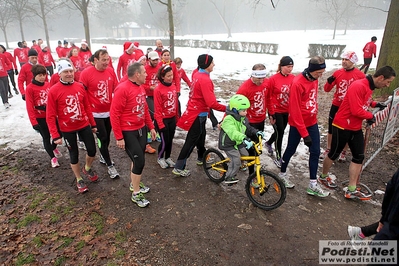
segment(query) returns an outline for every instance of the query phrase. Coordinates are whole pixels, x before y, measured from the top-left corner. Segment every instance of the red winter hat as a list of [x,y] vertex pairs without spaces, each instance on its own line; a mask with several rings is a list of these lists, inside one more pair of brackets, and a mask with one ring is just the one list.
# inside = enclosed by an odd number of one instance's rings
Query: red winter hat
[[130,42],[126,42],[123,44],[124,50],[125,51],[129,49],[132,43]]
[[140,45],[139,42],[134,42],[134,47],[137,49],[139,46]]

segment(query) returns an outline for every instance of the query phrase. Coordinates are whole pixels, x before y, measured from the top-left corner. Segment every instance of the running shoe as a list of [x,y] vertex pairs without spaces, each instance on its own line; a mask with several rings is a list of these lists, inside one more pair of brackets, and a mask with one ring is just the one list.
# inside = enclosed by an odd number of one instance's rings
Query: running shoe
[[78,141],[78,148],[81,149],[86,150],[86,147],[84,142],[82,141]]
[[165,160],[167,161],[166,162],[169,166],[170,167],[174,167],[175,166],[175,162],[170,158],[169,158]]
[[81,179],[77,181],[77,185],[78,191],[79,193],[83,193],[88,191],[88,187],[87,186],[84,182],[83,179]]
[[295,186],[295,184],[291,181],[290,180],[287,174],[288,173],[284,173],[280,172],[279,175],[280,179],[282,180],[285,185],[286,188],[294,188]]
[[363,240],[364,239],[360,236],[361,230],[361,228],[360,227],[356,227],[352,226],[349,225],[347,229],[349,237],[350,237],[352,242],[357,241]]
[[238,182],[240,180],[236,179],[233,175],[233,177],[226,177],[224,181],[225,184],[234,184]]
[[157,151],[156,150],[148,144],[147,143],[145,150],[146,153],[153,154]]
[[51,160],[51,164],[52,168],[58,168],[60,166],[58,162],[58,159],[55,157],[54,156]]
[[281,168],[282,163],[282,159],[280,158],[281,159],[275,158],[277,159],[273,159],[275,160],[273,161],[278,168]]
[[255,188],[259,188],[260,186],[258,182],[257,183],[257,178],[256,177],[252,179],[251,183],[251,187]]
[[326,192],[317,184],[313,186],[309,186],[306,191],[309,195],[321,197],[325,197],[329,196],[330,192]]
[[14,87],[13,89],[16,95],[19,95],[19,91]]
[[191,174],[190,170],[186,169],[180,169],[174,168],[172,172],[173,174],[178,175],[182,177],[187,177]]
[[345,162],[346,160],[346,151],[342,151],[338,159],[339,162]]
[[330,150],[331,149],[327,149],[320,155],[319,159],[321,160],[325,160],[324,159],[328,154]]
[[142,208],[148,206],[150,202],[149,201],[145,199],[144,195],[142,193],[138,193],[136,196],[134,193],[132,193],[131,200],[135,203],[140,207]]
[[270,156],[273,156],[273,149],[271,145],[269,145],[266,141],[265,145],[267,149],[267,153],[268,152]]
[[333,189],[337,188],[337,184],[334,179],[329,176],[329,175],[323,178],[321,175],[318,177],[318,181],[326,187],[332,189]]
[[371,198],[371,196],[368,196],[366,195],[362,192],[358,190],[352,191],[350,191],[347,189],[344,196],[346,197],[344,198],[351,199],[368,200],[372,199]]
[[13,94],[11,93],[9,93],[8,98],[12,98],[13,96]]
[[98,176],[91,168],[87,171],[85,170],[85,166],[83,166],[82,171],[85,176],[92,182],[96,182],[98,180]]
[[53,151],[54,154],[56,158],[61,158],[62,157],[62,153],[57,149],[59,148],[55,148]]
[[[99,162],[102,164],[106,165],[106,162],[103,156],[101,155],[100,154]],[[115,165],[114,161],[111,161],[112,165]]]
[[119,176],[119,174],[116,169],[114,165],[110,165],[112,166],[108,166],[108,173],[111,179],[118,178]]
[[[140,189],[140,193],[145,194],[149,192],[150,188],[146,186],[145,186],[143,182],[140,182],[140,186],[139,184]],[[129,189],[132,193],[134,190],[132,185],[130,182]]]
[[169,166],[169,165],[165,160],[164,158],[159,158],[157,161],[161,168],[164,169],[168,168]]

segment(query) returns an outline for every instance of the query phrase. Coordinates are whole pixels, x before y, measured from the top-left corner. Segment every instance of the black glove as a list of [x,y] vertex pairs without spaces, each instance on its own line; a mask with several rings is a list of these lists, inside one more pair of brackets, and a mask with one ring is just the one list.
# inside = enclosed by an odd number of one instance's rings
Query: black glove
[[367,124],[371,126],[373,124],[376,122],[376,119],[374,115],[373,116],[371,119],[367,120]]
[[304,143],[307,147],[311,147],[312,144],[312,140],[310,136],[309,135],[307,136],[304,138],[303,137]]
[[23,93],[22,98],[25,102],[25,94],[24,95]]
[[388,106],[384,103],[379,102],[379,103],[376,104],[375,107],[381,109],[379,110],[383,110]]
[[40,125],[38,124],[36,125],[34,125],[33,128],[37,133],[40,133]]
[[17,75],[19,74],[17,73],[19,73],[17,69],[14,69],[14,74]]
[[336,77],[333,76],[329,76],[331,77],[327,78],[327,81],[330,85],[331,84],[335,81]]

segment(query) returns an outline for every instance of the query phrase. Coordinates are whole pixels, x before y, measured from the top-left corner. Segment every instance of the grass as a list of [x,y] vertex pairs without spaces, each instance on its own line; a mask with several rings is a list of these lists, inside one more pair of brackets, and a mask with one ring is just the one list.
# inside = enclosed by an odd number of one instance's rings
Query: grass
[[81,240],[83,241],[79,241],[76,246],[76,251],[78,252],[82,250],[85,245],[85,241]]
[[126,252],[125,250],[121,249],[120,249],[115,252],[115,256],[118,258],[123,258],[125,256]]
[[18,266],[30,264],[36,261],[34,255],[30,254],[26,254],[26,256],[24,253],[20,253],[17,258],[16,264],[14,264]]
[[34,222],[40,222],[41,220],[39,216],[37,216],[39,215],[29,214],[19,222],[18,223],[17,227],[20,228],[25,227],[29,225]]
[[60,240],[64,242],[63,243],[59,248],[65,248],[67,247],[73,242],[74,238],[66,237],[64,237]]
[[101,234],[103,233],[104,225],[104,219],[101,215],[96,212],[92,212],[91,215],[91,221],[92,225],[96,228],[97,232],[97,234]]
[[34,199],[33,198],[32,202],[29,207],[30,209],[34,209],[37,208],[40,203],[42,203],[46,196],[45,197],[44,193],[37,193],[39,194],[35,194]]
[[127,241],[126,234],[125,232],[121,231],[120,231],[116,233],[115,236],[115,240],[120,243],[123,243]]
[[56,214],[51,214],[50,219],[50,223],[52,224],[58,222],[60,220],[60,216]]
[[32,241],[35,245],[37,247],[41,247],[43,243],[41,237],[39,236],[35,236]]
[[66,257],[62,256],[60,257],[59,257],[55,260],[54,265],[57,266],[63,265],[66,261]]

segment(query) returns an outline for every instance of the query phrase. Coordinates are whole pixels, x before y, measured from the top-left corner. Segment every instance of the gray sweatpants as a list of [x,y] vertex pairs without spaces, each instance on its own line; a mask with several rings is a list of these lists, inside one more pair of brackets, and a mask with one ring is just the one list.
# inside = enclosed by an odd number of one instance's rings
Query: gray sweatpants
[[228,158],[230,158],[230,161],[228,166],[228,170],[226,174],[226,178],[229,177],[233,177],[237,174],[239,170],[241,165],[241,161],[240,157],[243,156],[248,156],[248,152],[244,147],[238,150],[235,149],[226,151],[225,152]]

